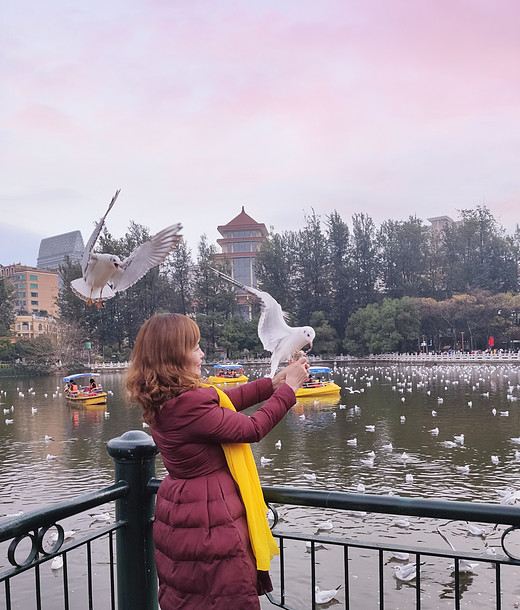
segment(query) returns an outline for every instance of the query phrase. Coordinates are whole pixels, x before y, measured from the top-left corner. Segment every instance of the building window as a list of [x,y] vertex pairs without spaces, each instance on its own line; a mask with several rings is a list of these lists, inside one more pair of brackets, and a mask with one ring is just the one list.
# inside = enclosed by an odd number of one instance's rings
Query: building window
[[256,230],[245,230],[243,231],[236,231],[228,232],[227,234],[227,238],[235,238],[254,237],[258,237],[260,236],[260,232]]
[[29,324],[26,322],[22,322],[22,331],[29,331]]
[[40,331],[44,330],[43,329],[43,325],[40,323],[39,322],[38,329]]
[[31,289],[38,289],[38,284],[31,283],[30,286]]
[[38,297],[38,293],[36,292],[31,292],[31,297],[34,297],[32,298],[36,297],[36,298]]
[[38,280],[38,276],[36,275],[30,275],[29,278],[31,280],[37,281]]
[[36,300],[31,300],[31,304],[32,306],[36,306],[38,305],[38,301]]
[[233,278],[238,281],[246,285],[254,287],[256,284],[256,280],[252,263],[253,259],[246,257],[241,257],[239,258],[234,258],[232,262],[233,264]]
[[26,297],[26,293],[24,292],[18,292],[18,297],[22,298]]
[[256,251],[256,242],[237,242],[230,244],[233,253],[252,252]]

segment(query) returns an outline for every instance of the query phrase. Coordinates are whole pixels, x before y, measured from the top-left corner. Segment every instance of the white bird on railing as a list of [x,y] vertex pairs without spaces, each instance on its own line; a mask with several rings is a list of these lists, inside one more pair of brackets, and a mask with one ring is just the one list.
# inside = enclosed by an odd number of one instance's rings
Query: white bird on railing
[[341,585],[335,589],[327,590],[321,590],[316,584],[315,589],[315,599],[317,604],[325,604],[329,602],[334,598],[338,591],[341,587]]
[[286,316],[282,310],[280,304],[268,293],[245,285],[218,270],[211,268],[214,272],[227,281],[258,298],[261,303],[261,314],[258,325],[258,335],[265,350],[271,351],[271,366],[269,377],[273,377],[280,363],[291,358],[293,354],[308,344],[312,347],[312,343],[315,337],[315,331],[311,326],[291,327],[286,323]]
[[329,531],[333,529],[333,524],[331,520],[330,519],[323,522],[320,522],[316,524],[317,529],[320,531]]
[[82,260],[82,277],[72,281],[71,286],[74,293],[80,298],[86,301],[89,306],[96,302],[97,307],[101,308],[103,301],[114,297],[116,293],[125,290],[134,284],[151,269],[164,261],[169,254],[180,241],[178,233],[182,227],[179,223],[172,225],[158,233],[148,241],[136,247],[130,255],[122,261],[117,255],[106,253],[94,253],[94,247],[104,225],[105,219],[115,202],[119,194],[119,189],[113,197],[105,214],[97,224],[86,245]]

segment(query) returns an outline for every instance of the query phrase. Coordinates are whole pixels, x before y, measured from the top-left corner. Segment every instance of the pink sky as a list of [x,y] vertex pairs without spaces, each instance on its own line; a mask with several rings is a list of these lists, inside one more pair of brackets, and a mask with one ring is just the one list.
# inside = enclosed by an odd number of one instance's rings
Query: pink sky
[[379,226],[384,219],[449,215],[456,219],[458,210],[485,204],[510,233],[520,220],[520,4],[515,0],[416,0],[228,1],[116,0],[106,4],[21,0],[3,7],[0,31],[2,41],[0,116],[2,166],[0,227],[20,239],[0,243],[0,263],[35,263],[40,238],[79,228],[86,239],[118,187],[123,191],[107,222],[109,230],[119,238],[131,219],[155,231],[180,220],[193,250],[202,232],[213,242],[217,237],[216,226],[232,219],[244,204],[249,215],[278,231],[301,228],[312,208],[324,217],[336,209],[347,222],[355,212],[367,212]]

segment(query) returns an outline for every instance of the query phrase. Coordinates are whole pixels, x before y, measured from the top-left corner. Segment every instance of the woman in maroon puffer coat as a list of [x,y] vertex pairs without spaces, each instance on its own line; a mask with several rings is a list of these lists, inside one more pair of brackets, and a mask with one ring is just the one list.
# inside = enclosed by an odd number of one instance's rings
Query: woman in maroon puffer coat
[[[305,357],[287,367],[273,378],[263,378],[226,391],[237,411],[220,407],[217,389],[203,386],[200,375],[203,353],[199,346],[200,332],[194,321],[179,314],[158,314],[147,321],[139,332],[131,358],[132,364],[126,381],[132,398],[140,403],[168,473],[158,490],[154,526],[160,605],[162,610],[253,610],[261,608],[257,596],[273,589],[267,572],[258,571],[249,538],[245,509],[238,488],[228,468],[221,443],[246,443],[259,441],[278,423],[296,402],[295,393],[309,375]],[[250,417],[238,412],[262,401],[267,401]]]

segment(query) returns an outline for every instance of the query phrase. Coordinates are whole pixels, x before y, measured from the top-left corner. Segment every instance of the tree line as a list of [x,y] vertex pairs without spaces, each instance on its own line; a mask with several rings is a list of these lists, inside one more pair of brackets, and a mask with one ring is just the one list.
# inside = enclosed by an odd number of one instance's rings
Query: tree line
[[[358,355],[396,351],[438,350],[449,346],[453,349],[486,349],[492,336],[497,346],[513,347],[518,337],[520,229],[508,235],[485,206],[460,211],[460,218],[436,231],[415,216],[403,221],[387,220],[378,227],[366,213],[354,214],[348,224],[337,211],[323,218],[313,211],[305,220],[303,230],[276,232],[273,228],[256,255],[256,272],[260,288],[269,292],[289,315],[289,324],[311,324],[317,332],[313,352],[328,355],[347,353]],[[59,294],[60,338],[55,340],[57,357],[65,361],[84,358],[84,342],[91,341],[94,353],[103,358],[127,359],[140,326],[151,315],[165,310],[194,316],[202,332],[201,346],[209,358],[224,356],[234,358],[264,355],[256,330],[260,306],[253,303],[248,320],[240,313],[234,288],[210,269],[217,266],[230,273],[229,267],[217,260],[217,247],[201,236],[194,256],[184,240],[160,267],[155,268],[126,291],[107,301],[103,309],[89,308],[71,292],[70,281],[81,275],[80,265],[67,262],[60,270],[63,288]],[[99,250],[124,257],[150,237],[147,228],[132,222],[124,236],[116,240],[105,228],[98,242]],[[0,330],[4,320],[9,298],[0,284]]]

